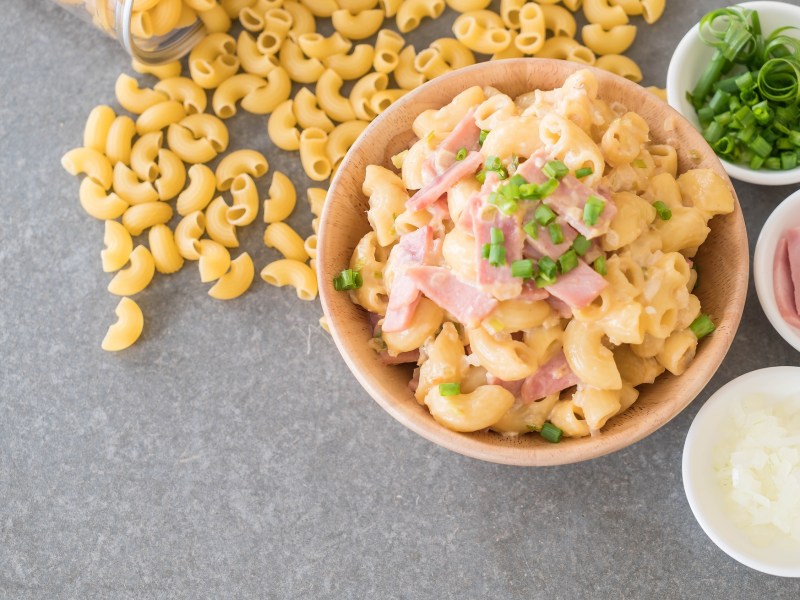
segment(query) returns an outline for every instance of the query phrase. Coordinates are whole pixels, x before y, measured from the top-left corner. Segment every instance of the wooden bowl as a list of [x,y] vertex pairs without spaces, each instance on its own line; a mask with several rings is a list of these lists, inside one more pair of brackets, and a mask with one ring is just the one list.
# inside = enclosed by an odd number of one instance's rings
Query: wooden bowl
[[599,96],[609,102],[620,102],[646,119],[651,129],[651,138],[657,142],[672,142],[679,156],[679,171],[700,167],[716,171],[729,186],[736,203],[735,212],[711,220],[711,233],[694,260],[702,273],[697,290],[705,312],[711,315],[718,327],[714,334],[703,340],[689,369],[680,378],[664,373],[654,384],[640,386],[639,400],[625,412],[609,421],[598,436],[566,439],[555,445],[531,434],[509,439],[488,431],[467,434],[450,431],[436,422],[408,389],[411,367],[384,366],[367,344],[372,334],[364,310],[350,302],[349,294],[334,291],[331,279],[349,264],[351,254],[359,239],[370,230],[366,216],[368,202],[361,190],[367,164],[376,164],[391,168],[390,157],[410,145],[415,138],[410,126],[415,117],[426,109],[439,108],[464,89],[474,85],[493,86],[513,97],[534,89],[552,89],[561,86],[568,75],[586,66],[558,60],[540,59],[513,59],[479,64],[441,76],[403,97],[372,123],[348,153],[330,187],[321,222],[317,266],[322,305],[335,343],[354,375],[371,396],[393,417],[425,438],[460,454],[496,463],[531,466],[567,464],[597,457],[633,444],[668,422],[691,402],[710,380],[728,351],[742,316],[748,283],[748,248],[745,226],[738,200],[722,165],[700,134],[676,111],[638,85],[600,69],[592,69],[599,83]]

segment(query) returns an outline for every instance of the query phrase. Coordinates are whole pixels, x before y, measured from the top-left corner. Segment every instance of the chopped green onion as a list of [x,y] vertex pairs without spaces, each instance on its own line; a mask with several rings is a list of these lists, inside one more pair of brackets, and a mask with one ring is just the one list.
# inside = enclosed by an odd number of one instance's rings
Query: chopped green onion
[[456,161],[461,161],[465,159],[467,155],[467,149],[462,147],[458,151],[455,156]]
[[781,163],[781,168],[784,170],[794,169],[797,165],[797,155],[793,152],[783,152],[780,157]]
[[490,245],[490,251],[488,260],[490,265],[496,267],[504,265],[506,261],[506,248],[501,245]]
[[713,120],[705,130],[704,129],[703,136],[710,145],[717,141],[723,136],[725,132],[725,128],[719,123]]
[[483,259],[488,260],[490,255],[491,248],[490,244],[487,243],[482,246],[481,251],[481,256]]
[[546,163],[542,169],[542,172],[550,178],[553,178],[559,180],[566,176],[569,172],[568,168],[561,160],[554,160]]
[[520,197],[526,200],[541,200],[553,193],[559,184],[558,180],[552,178],[541,184],[531,183],[522,184],[519,188]]
[[716,90],[721,90],[728,93],[733,94],[739,92],[739,88],[737,84],[737,77],[733,76],[735,77],[731,77],[717,81],[714,85]]
[[800,131],[790,130],[790,133],[788,135],[788,139],[793,146],[800,147]]
[[550,276],[541,272],[539,272],[534,278],[535,283],[538,288],[543,288],[552,285],[556,282],[556,276]]
[[605,207],[605,201],[595,195],[590,195],[585,204],[583,214],[583,220],[586,225],[592,226],[596,225]]
[[574,249],[569,249],[561,255],[558,259],[558,263],[560,271],[563,274],[567,273],[572,270],[578,266],[578,258],[576,253]]
[[346,269],[339,273],[333,280],[334,289],[337,291],[345,291],[359,289],[363,283],[363,279],[359,272],[352,269]]
[[579,179],[592,175],[594,172],[592,167],[585,167],[578,169],[575,173],[575,177]]
[[771,170],[781,170],[781,161],[779,157],[769,156],[771,157],[766,158],[764,162],[764,168]]
[[534,270],[533,265],[533,261],[530,259],[522,259],[511,262],[511,273],[513,277],[517,277],[525,279],[529,279],[533,277]]
[[561,429],[549,422],[545,422],[540,431],[540,435],[547,441],[551,443],[557,443],[561,441],[563,435],[563,431]]
[[729,136],[724,136],[715,142],[712,146],[716,153],[720,155],[727,155],[732,154],[736,147],[736,144],[733,137]]
[[708,105],[713,111],[715,114],[719,114],[727,109],[729,100],[730,100],[731,96],[730,94],[721,90],[717,90],[709,102]]
[[689,327],[696,336],[698,340],[712,333],[716,327],[707,314],[701,314],[691,323]]
[[752,151],[760,157],[766,159],[770,154],[772,150],[772,146],[765,138],[760,135],[758,135],[748,146]]
[[554,244],[560,244],[564,241],[563,232],[561,226],[557,222],[553,221],[548,225],[548,229],[551,240]]
[[481,130],[480,132],[479,139],[479,143],[481,146],[485,142],[486,138],[489,133],[489,130]]
[[748,145],[753,139],[756,134],[756,129],[754,125],[749,125],[740,130],[737,134],[737,139]]
[[554,211],[548,206],[544,204],[542,204],[537,207],[535,212],[534,217],[537,222],[543,226],[546,226],[556,218]]
[[703,127],[707,127],[714,118],[714,112],[709,106],[705,106],[700,109],[696,111],[700,122]]
[[538,230],[536,220],[532,220],[524,224],[523,229],[527,235],[534,239],[538,239]]
[[607,273],[606,259],[602,255],[594,261],[593,266],[594,270],[601,275],[605,276]]
[[715,121],[721,125],[725,126],[731,124],[733,120],[733,117],[730,111],[726,111],[719,114],[714,117],[714,121]]
[[585,237],[580,233],[575,239],[572,244],[572,248],[574,249],[578,256],[584,256],[591,246],[591,242]]
[[734,115],[734,119],[744,127],[752,126],[755,122],[755,118],[750,107],[746,106],[743,106],[737,110]]
[[490,230],[490,241],[492,245],[501,244],[505,241],[504,233],[503,233],[502,229],[493,226]]
[[659,218],[665,221],[671,219],[672,215],[672,212],[668,206],[664,202],[660,200],[656,200],[653,204]]
[[495,171],[502,168],[502,162],[500,158],[496,156],[488,156],[484,163],[484,168],[490,171]]
[[450,396],[461,395],[460,383],[456,382],[454,383],[441,383],[438,387],[440,395],[444,397]]
[[538,268],[540,273],[547,277],[555,279],[557,275],[557,265],[554,260],[547,256],[544,256],[538,260]]
[[740,75],[735,78],[735,84],[739,91],[743,91],[752,89],[756,86],[756,82],[752,75],[752,72],[747,71]]
[[774,115],[773,111],[771,109],[767,100],[765,100],[752,106],[752,111],[756,121],[762,125],[766,125],[770,123]]
[[755,154],[750,161],[749,165],[751,169],[756,170],[761,169],[764,164],[765,159]]

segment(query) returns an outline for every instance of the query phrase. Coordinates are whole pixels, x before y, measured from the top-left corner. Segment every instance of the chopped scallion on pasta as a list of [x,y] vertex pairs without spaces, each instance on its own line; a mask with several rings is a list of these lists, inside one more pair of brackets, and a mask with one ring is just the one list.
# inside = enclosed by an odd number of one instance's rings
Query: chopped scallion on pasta
[[551,443],[557,443],[561,441],[563,435],[563,431],[561,429],[549,422],[543,423],[543,425],[539,433],[546,440]]
[[659,218],[664,221],[668,220],[672,218],[672,212],[668,206],[664,202],[660,200],[656,200],[653,205]]
[[590,195],[585,204],[583,214],[583,222],[587,225],[592,226],[597,225],[599,218],[603,212],[605,207],[605,201],[595,195]]
[[338,291],[358,290],[363,284],[363,280],[362,276],[359,272],[352,269],[345,269],[338,275],[333,280],[334,289]]
[[575,251],[578,256],[583,257],[587,253],[591,246],[591,242],[585,237],[581,234],[578,234],[572,243],[572,247]]
[[439,392],[441,396],[453,396],[461,394],[461,388],[460,383],[456,382],[449,383],[443,383],[439,384]]
[[525,279],[531,279],[534,274],[534,264],[532,259],[519,259],[511,263],[511,273],[513,277],[517,277]]
[[593,175],[594,171],[592,167],[585,167],[579,169],[575,171],[575,176],[578,180],[588,176]]
[[568,168],[561,160],[555,160],[549,161],[542,168],[542,172],[549,177],[559,180],[566,176],[569,172]]
[[700,314],[689,326],[689,327],[698,340],[712,333],[717,328],[707,314]]

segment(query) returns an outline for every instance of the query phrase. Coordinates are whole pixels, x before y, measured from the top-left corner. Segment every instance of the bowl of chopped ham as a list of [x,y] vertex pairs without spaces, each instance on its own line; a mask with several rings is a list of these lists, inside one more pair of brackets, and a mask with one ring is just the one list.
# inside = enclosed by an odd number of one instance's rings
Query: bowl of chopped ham
[[728,176],[702,135],[673,109],[636,84],[607,72],[560,60],[514,59],[475,65],[444,75],[406,95],[370,124],[345,157],[329,190],[319,229],[317,268],[321,301],[333,339],[351,371],[371,397],[394,418],[423,437],[460,454],[492,462],[524,466],[559,465],[591,459],[634,444],[668,422],[700,393],[725,357],[741,319],[748,283],[748,246],[741,209]]
[[788,197],[775,209],[766,222],[758,238],[754,256],[754,277],[757,294],[763,310],[772,325],[784,340],[800,352],[800,190]]

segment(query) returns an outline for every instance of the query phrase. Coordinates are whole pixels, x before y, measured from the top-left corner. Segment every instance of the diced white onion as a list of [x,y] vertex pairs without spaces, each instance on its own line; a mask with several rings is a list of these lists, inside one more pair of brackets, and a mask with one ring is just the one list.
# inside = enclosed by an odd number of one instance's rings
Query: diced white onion
[[800,541],[800,394],[778,400],[770,401],[761,396],[747,398],[732,407],[732,416],[724,438],[715,449],[714,462],[718,482],[728,493],[729,507],[737,524],[745,529],[756,543],[767,543],[782,533]]

